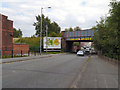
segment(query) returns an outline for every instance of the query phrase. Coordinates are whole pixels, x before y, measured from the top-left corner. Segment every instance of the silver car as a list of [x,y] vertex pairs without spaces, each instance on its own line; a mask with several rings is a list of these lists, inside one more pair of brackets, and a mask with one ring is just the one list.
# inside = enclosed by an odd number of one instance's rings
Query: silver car
[[84,51],[80,50],[77,52],[77,56],[84,56]]

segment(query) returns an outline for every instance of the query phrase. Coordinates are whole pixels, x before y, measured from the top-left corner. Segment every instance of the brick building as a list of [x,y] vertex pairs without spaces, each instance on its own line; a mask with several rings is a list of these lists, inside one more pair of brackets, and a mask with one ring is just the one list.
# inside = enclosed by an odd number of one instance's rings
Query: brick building
[[0,57],[1,57],[2,45],[2,15],[0,13]]
[[29,51],[29,45],[25,44],[18,44],[20,45],[16,44],[13,44],[13,21],[8,19],[8,17],[4,15],[0,14],[0,19],[1,21],[0,26],[2,30],[1,31],[1,36],[0,34],[1,40],[0,46],[1,44],[2,46],[1,45],[2,49],[2,55],[6,55],[4,56],[8,55],[12,55],[12,53],[15,55],[19,54],[19,51],[20,53],[22,49],[23,53],[23,54]]
[[8,21],[8,17],[4,15],[1,15],[2,19],[2,55],[11,55],[12,54],[13,44],[13,21],[9,20]]

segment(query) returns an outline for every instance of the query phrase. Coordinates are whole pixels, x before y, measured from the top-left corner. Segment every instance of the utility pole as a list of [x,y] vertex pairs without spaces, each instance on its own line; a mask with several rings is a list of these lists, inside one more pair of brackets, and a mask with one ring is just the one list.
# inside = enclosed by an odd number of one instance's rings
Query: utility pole
[[44,8],[41,8],[41,24],[40,37],[40,54],[41,56],[41,51],[42,47],[41,49],[42,44],[41,46],[42,42],[41,39],[42,41],[42,9]]
[[47,37],[48,33],[48,27],[46,23],[46,51],[47,53],[48,43]]
[[[42,47],[42,10],[45,9],[41,7],[41,24],[40,37],[40,54],[41,56],[41,52],[42,50],[41,51]],[[48,7],[46,8],[50,8],[52,7]]]

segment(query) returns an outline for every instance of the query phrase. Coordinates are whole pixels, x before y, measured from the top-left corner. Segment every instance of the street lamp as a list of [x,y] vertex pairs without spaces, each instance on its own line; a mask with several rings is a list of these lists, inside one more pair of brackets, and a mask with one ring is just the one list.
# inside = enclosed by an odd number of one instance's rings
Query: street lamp
[[[41,51],[42,47],[41,49],[42,42],[41,40],[42,38],[42,10],[45,9],[41,7],[41,25],[40,38],[40,54],[41,56]],[[48,7],[46,8],[50,8],[52,7]]]

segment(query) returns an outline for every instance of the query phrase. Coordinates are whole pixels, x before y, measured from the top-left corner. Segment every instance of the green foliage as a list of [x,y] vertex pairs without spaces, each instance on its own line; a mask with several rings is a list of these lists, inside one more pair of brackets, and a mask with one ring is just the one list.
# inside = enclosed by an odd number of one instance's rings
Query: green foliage
[[[2,56],[2,59],[9,58],[13,57],[11,56],[13,55],[8,55],[6,56]],[[13,58],[20,57],[21,57],[21,55],[14,55]],[[28,57],[28,55],[22,55],[23,58],[24,57]]]
[[78,26],[77,25],[74,29],[71,27],[67,29],[66,27],[65,30],[66,31],[80,31],[82,29]]
[[77,25],[74,29],[74,31],[80,31],[82,29],[78,26]]
[[[55,22],[51,22],[51,21],[47,16],[46,18],[43,14],[42,17],[42,35],[45,36],[46,32],[46,24],[48,27],[48,31],[47,29],[49,36],[57,36],[57,34],[60,34],[61,27],[60,29],[59,25]],[[36,18],[37,22],[34,22],[33,26],[35,26],[36,33],[35,34],[38,38],[40,36],[41,22],[41,18],[39,14],[37,17],[36,15]]]
[[66,27],[65,31],[73,31],[75,30],[71,27],[67,29]]
[[47,54],[59,54],[64,52],[47,52]]
[[74,41],[73,46],[79,46],[79,42],[75,42]]
[[61,37],[61,33],[58,34],[54,32],[50,32],[52,33],[48,34],[49,37]]
[[[28,37],[24,38],[21,38],[14,43],[28,44],[29,44],[29,47],[30,51],[39,51],[40,47],[40,38],[38,37]],[[42,42],[43,42],[43,41],[42,40]]]
[[51,32],[49,35],[49,36],[54,37],[58,36],[57,35],[55,32]]
[[[34,34],[36,35],[32,35],[32,36],[28,38],[29,37],[23,38],[21,38],[18,40],[14,42],[16,43],[29,44],[30,49],[29,47],[30,51],[40,51],[40,34],[41,22],[41,18],[39,14],[37,17],[36,15],[36,18],[37,22],[34,22],[33,26],[35,26],[36,33]],[[46,36],[46,28],[46,24],[48,26],[48,30],[47,31],[48,31],[48,35],[47,36],[52,37],[61,37],[60,29],[59,25],[55,22],[51,22],[51,21],[47,16],[46,18],[43,14],[42,17],[42,36]],[[43,38],[42,40],[42,48],[43,46]]]
[[69,31],[67,28],[65,30],[66,32]]
[[15,28],[13,28],[13,38],[15,38],[22,37],[22,33],[21,29],[18,29],[18,30]]
[[74,31],[72,27],[71,28],[70,26],[69,31]]
[[95,30],[97,30],[97,28],[98,27],[94,26],[90,29]]
[[120,2],[113,0],[112,3],[111,1],[109,6],[111,7],[111,8],[109,12],[110,16],[103,18],[101,18],[100,22],[97,22],[97,26],[96,27],[98,31],[95,32],[93,40],[94,41],[94,45],[96,49],[102,51],[103,54],[109,57],[117,59],[120,59],[120,54],[119,56],[120,52]]

